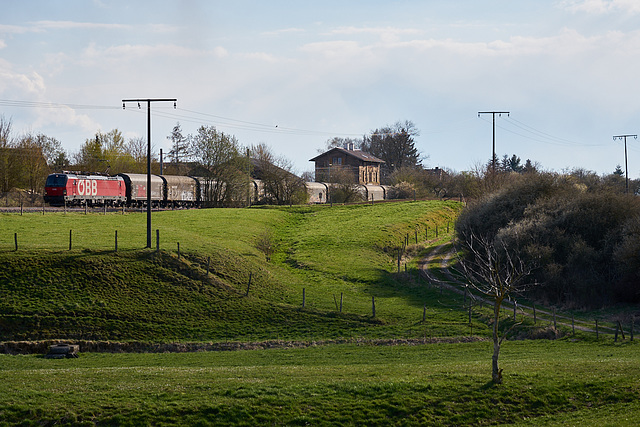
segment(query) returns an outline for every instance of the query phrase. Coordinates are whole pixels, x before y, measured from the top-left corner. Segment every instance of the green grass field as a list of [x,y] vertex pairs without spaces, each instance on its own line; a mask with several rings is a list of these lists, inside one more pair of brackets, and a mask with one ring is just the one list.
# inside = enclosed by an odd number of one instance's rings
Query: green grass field
[[494,386],[488,381],[491,349],[488,342],[405,346],[337,345],[306,348],[172,354],[82,354],[79,359],[48,360],[37,356],[0,356],[0,418],[5,424],[38,425],[290,425],[413,425],[428,426],[451,425],[596,425],[635,426],[640,415],[640,352],[637,344],[522,341],[506,343],[502,356],[505,378],[504,385]]
[[[155,351],[182,345],[193,348],[240,347],[278,347],[265,350],[205,351],[186,353],[82,353],[79,359],[50,360],[38,355],[0,355],[0,425],[590,425],[636,425],[640,415],[640,352],[636,341],[620,341],[579,331],[560,340],[505,341],[500,358],[505,384],[494,387],[490,382],[489,308],[474,307],[470,324],[461,296],[431,286],[418,277],[416,259],[431,246],[445,242],[461,205],[454,202],[412,202],[354,206],[191,210],[153,213],[153,230],[160,230],[160,253],[146,248],[145,214],[0,214],[0,341],[66,340],[110,350]],[[268,234],[275,249],[269,262],[255,242]],[[550,324],[526,319],[516,332],[548,328]],[[398,251],[406,242],[400,273],[397,265]],[[507,310],[501,323],[508,329],[511,315]],[[118,252],[114,252],[116,229],[118,233]],[[69,251],[69,229],[72,233],[72,247]]]

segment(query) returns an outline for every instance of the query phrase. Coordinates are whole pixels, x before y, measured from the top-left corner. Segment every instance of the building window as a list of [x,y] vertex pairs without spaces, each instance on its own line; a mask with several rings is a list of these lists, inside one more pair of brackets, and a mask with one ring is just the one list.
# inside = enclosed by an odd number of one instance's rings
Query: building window
[[333,157],[332,160],[333,165],[338,165],[338,166],[342,165],[342,158],[340,157]]

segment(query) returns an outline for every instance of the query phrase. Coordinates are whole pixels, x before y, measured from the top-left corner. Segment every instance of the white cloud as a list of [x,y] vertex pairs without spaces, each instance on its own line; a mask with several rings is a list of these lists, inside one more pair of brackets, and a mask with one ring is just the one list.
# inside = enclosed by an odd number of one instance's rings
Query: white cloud
[[640,3],[636,0],[563,0],[559,6],[574,13],[579,12],[585,12],[589,14],[604,14],[618,12],[633,14],[637,14],[640,13]]
[[37,21],[32,23],[34,30],[47,30],[51,29],[56,30],[78,29],[85,30],[106,29],[111,30],[119,30],[131,28],[129,25],[117,24],[94,23],[88,22],[60,21]]

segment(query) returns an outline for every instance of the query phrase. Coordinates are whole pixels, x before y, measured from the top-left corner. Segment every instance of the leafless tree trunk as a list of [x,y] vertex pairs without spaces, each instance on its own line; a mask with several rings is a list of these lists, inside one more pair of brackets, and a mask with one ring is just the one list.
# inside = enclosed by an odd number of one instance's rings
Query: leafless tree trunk
[[502,384],[502,371],[499,367],[498,362],[501,344],[511,329],[507,330],[500,337],[499,318],[501,306],[505,298],[520,293],[528,287],[527,277],[534,267],[515,254],[509,251],[504,243],[498,240],[490,240],[472,233],[468,236],[464,236],[466,256],[460,259],[458,264],[471,287],[493,303],[493,333],[492,379],[495,384]]

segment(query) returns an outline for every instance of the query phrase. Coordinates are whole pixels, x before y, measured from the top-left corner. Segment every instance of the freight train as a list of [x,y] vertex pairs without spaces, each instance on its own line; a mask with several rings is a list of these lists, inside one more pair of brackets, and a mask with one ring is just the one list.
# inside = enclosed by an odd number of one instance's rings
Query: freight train
[[[122,173],[112,176],[74,172],[63,172],[48,175],[45,185],[44,201],[52,206],[85,206],[125,206],[136,207],[147,206],[147,174]],[[152,205],[162,207],[196,207],[206,204],[206,179],[196,177],[168,175],[151,175],[151,183],[150,192]],[[329,203],[332,184],[316,182],[305,183],[310,203]],[[383,200],[387,198],[387,186],[373,185],[359,185],[358,189],[363,199],[369,201]],[[264,198],[264,187],[261,181],[253,179],[250,184],[249,203],[260,203]]]

